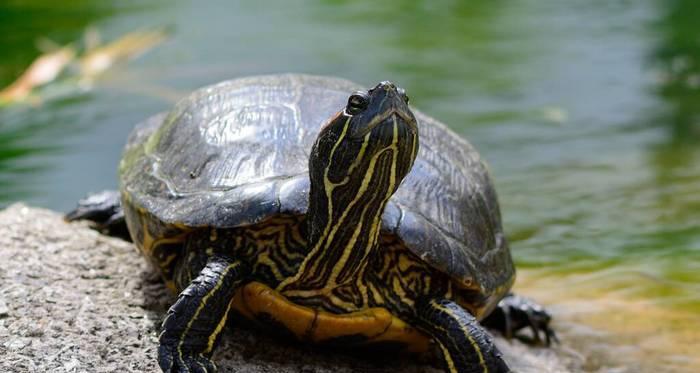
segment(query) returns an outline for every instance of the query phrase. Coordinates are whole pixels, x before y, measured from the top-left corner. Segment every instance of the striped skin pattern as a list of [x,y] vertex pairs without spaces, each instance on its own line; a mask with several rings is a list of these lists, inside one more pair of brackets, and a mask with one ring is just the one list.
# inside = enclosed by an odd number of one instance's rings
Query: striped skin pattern
[[230,308],[230,304],[236,290],[247,277],[249,270],[246,265],[239,261],[234,261],[229,258],[217,256],[212,256],[200,273],[179,296],[176,302],[170,309],[163,323],[162,332],[159,338],[160,342],[159,353],[159,365],[164,372],[198,371],[205,372],[213,372],[216,368],[209,359],[227,319]]
[[415,318],[415,300],[427,297],[444,297],[451,298],[461,295],[461,292],[453,292],[452,281],[442,273],[425,264],[404,246],[396,236],[382,236],[380,248],[374,252],[370,260],[362,282],[368,287],[370,303],[363,307],[385,307],[400,317],[409,320]]
[[190,229],[173,225],[167,225],[156,219],[143,208],[134,205],[128,196],[122,193],[122,204],[127,224],[132,240],[144,256],[160,274],[165,281],[168,288],[173,291],[179,291],[172,280],[176,266],[181,262],[184,241]]
[[[174,271],[174,280],[179,291],[185,288],[197,275],[212,255],[222,255],[234,257],[251,264],[251,279],[275,288],[286,279],[296,274],[307,250],[307,242],[305,238],[305,218],[301,216],[281,215],[252,226],[229,229],[215,229],[193,232],[187,237],[184,258]],[[395,235],[380,235],[378,249],[373,251],[367,259],[366,269],[361,276],[334,291],[352,303],[352,307],[347,309],[325,308],[322,304],[332,304],[331,300],[314,304],[314,298],[289,298],[298,304],[322,309],[329,312],[347,313],[373,307],[382,307],[393,310],[403,317],[413,316],[414,300],[426,296],[436,296],[453,298],[451,281],[446,275],[428,266],[407,249]],[[464,297],[471,293],[460,288],[455,295],[463,302],[475,303],[475,299]],[[367,292],[367,297],[363,298],[360,288]]]
[[305,237],[305,217],[292,215],[278,215],[257,224],[241,228],[221,229],[214,228],[193,232],[188,235],[184,244],[183,257],[174,270],[174,281],[178,291],[186,287],[204,265],[210,256],[218,254],[232,257],[248,263],[251,268],[251,280],[259,281],[274,286],[297,271],[307,251],[307,241]]
[[296,275],[285,280],[278,286],[278,290],[287,297],[302,304],[319,307],[335,313],[350,312],[360,309],[369,303],[369,293],[364,280],[364,274],[370,254],[377,250],[380,234],[381,216],[388,201],[410,169],[417,154],[418,144],[417,133],[408,125],[399,122],[396,115],[389,117],[379,117],[379,122],[360,139],[352,138],[350,118],[341,114],[322,131],[311,153],[328,154],[328,157],[310,160],[311,188],[309,214],[309,252]]
[[510,371],[490,337],[474,317],[457,304],[449,300],[438,300],[433,299],[426,301],[421,301],[417,306],[418,321],[421,327],[437,341],[445,359],[446,370],[451,373],[477,372],[482,373],[506,373]]

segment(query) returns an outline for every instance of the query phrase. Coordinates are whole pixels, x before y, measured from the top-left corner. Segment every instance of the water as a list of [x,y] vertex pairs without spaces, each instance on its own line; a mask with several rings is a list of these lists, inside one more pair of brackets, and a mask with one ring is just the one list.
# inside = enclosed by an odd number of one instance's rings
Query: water
[[662,1],[555,0],[487,1],[361,1],[275,1],[258,2],[123,2],[118,6],[101,2],[75,1],[59,6],[47,1],[11,1],[0,4],[0,85],[9,84],[36,55],[34,40],[42,35],[65,43],[79,38],[87,25],[94,25],[109,39],[139,28],[165,25],[174,29],[171,40],[138,60],[108,72],[91,92],[71,91],[39,106],[6,108],[0,111],[0,205],[19,200],[65,212],[85,193],[116,186],[115,170],[125,138],[135,122],[171,106],[174,99],[199,86],[242,75],[292,71],[342,76],[368,85],[388,78],[405,86],[415,106],[442,120],[471,141],[489,162],[495,179],[519,271],[518,289],[548,304],[555,310],[564,342],[584,354],[586,371],[636,372],[691,371],[700,361],[695,347],[700,345],[700,68],[700,4],[691,0]]

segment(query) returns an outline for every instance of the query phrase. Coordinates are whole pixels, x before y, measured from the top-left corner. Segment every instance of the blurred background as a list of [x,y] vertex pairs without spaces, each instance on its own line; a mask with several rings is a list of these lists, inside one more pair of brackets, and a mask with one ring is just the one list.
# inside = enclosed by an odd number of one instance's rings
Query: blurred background
[[[64,212],[88,192],[117,187],[116,166],[131,126],[154,113],[168,109],[178,99],[197,87],[245,75],[282,72],[301,72],[345,77],[368,86],[380,80],[392,80],[406,88],[414,106],[448,124],[476,147],[491,166],[518,269],[517,290],[548,305],[554,311],[563,344],[558,348],[578,357],[581,370],[596,372],[692,372],[700,365],[700,114],[700,2],[689,0],[525,0],[511,1],[403,0],[383,1],[302,0],[255,1],[43,1],[4,0],[0,4],[0,87],[8,87],[0,97],[0,208],[18,200]],[[34,77],[21,74],[42,55]]]

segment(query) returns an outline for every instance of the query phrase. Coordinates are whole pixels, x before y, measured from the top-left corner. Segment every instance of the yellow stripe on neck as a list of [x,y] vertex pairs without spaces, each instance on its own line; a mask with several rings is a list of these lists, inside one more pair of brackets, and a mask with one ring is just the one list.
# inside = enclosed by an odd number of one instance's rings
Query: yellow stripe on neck
[[[369,222],[367,246],[359,249],[363,251],[362,260],[366,259],[370,252],[377,244],[383,209],[394,192],[397,181],[398,142],[399,138],[398,129],[398,122],[393,118],[392,145],[374,155],[370,161],[357,193],[344,209],[337,221],[333,220],[333,189],[339,185],[331,182],[328,176],[332,163],[328,164],[324,172],[324,182],[326,198],[328,205],[328,219],[323,233],[294,276],[283,281],[277,288],[288,296],[306,297],[321,294],[327,296],[331,302],[340,307],[350,310],[357,307],[330,296],[333,289],[355,279],[364,305],[368,300],[367,291],[361,279],[356,278],[364,267],[362,262],[351,264],[358,267],[348,275],[339,280],[339,276],[347,266],[349,259],[356,247],[358,239]],[[351,211],[368,192],[372,193],[370,186],[379,160],[387,151],[391,157],[391,164],[389,168],[389,183],[386,187],[386,191],[379,205],[367,204],[363,209],[360,215],[359,221],[354,222],[354,230],[348,241],[341,247],[332,247],[336,234],[342,229],[347,229],[346,222]],[[304,277],[308,277],[315,273],[320,275],[329,264],[327,253],[341,251],[341,256],[332,266],[328,278],[323,280],[323,287],[314,289],[294,289],[285,291],[285,287],[295,283],[299,283]],[[364,138],[360,154],[364,155],[364,150],[371,139],[369,132]],[[344,139],[345,129],[331,151],[331,159],[339,143]],[[351,169],[362,161],[358,158],[353,163]],[[375,209],[370,217],[366,216],[371,207]]]

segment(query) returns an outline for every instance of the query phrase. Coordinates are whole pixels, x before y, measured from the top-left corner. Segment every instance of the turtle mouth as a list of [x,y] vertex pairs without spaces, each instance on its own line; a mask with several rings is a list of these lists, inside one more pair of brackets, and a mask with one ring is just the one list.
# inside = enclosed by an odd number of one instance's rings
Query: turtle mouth
[[410,114],[396,107],[392,107],[381,114],[376,116],[361,130],[352,135],[353,138],[362,138],[375,129],[383,124],[392,125],[396,122],[397,123],[403,124],[413,133],[417,132],[417,128],[416,119]]

